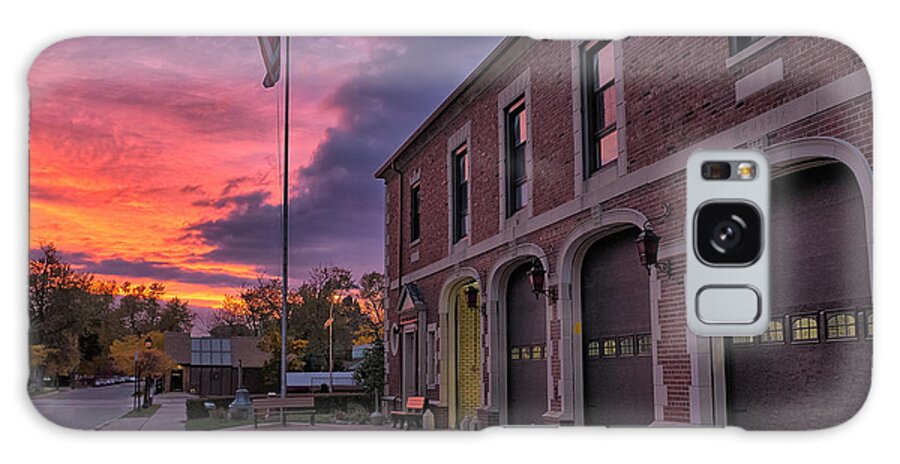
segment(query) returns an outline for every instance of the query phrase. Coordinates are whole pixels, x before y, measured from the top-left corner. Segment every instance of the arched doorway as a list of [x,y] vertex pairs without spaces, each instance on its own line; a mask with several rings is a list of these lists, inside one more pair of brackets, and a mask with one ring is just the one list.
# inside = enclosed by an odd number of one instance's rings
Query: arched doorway
[[772,234],[772,315],[767,332],[758,337],[735,337],[725,339],[726,406],[728,423],[750,429],[809,429],[835,425],[849,418],[861,407],[869,389],[871,362],[871,294],[864,199],[854,174],[846,165],[833,160],[817,159],[778,166],[773,170],[771,226]]
[[581,265],[581,300],[583,331],[582,344],[584,407],[584,424],[589,425],[646,425],[654,421],[651,321],[649,278],[646,268],[640,264],[633,241],[641,231],[635,227],[629,227],[599,239],[587,249]]
[[506,324],[506,374],[507,395],[506,423],[516,425],[543,424],[543,415],[547,409],[547,361],[546,328],[546,304],[544,296],[534,297],[527,273],[531,267],[530,261],[520,264],[511,271],[507,280],[505,296]]
[[[449,294],[445,336],[446,341],[445,346],[446,354],[444,358],[448,369],[446,381],[447,385],[446,394],[448,398],[449,414],[449,426],[457,429],[465,418],[475,419],[481,402],[482,369],[480,352],[481,316],[480,288],[474,279],[465,279],[454,284]],[[476,297],[475,306],[469,307],[466,293],[474,290]]]

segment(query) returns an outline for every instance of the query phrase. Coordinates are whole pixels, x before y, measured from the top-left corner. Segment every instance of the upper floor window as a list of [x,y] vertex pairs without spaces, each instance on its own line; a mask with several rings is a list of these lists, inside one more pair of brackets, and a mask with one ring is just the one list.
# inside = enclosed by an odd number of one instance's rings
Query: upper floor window
[[411,187],[410,200],[410,241],[414,242],[420,239],[420,185],[416,184]]
[[191,365],[231,365],[231,339],[196,338],[191,338]]
[[469,200],[468,196],[469,168],[469,163],[468,148],[466,142],[453,151],[453,212],[453,239],[455,243],[469,234]]
[[587,152],[586,166],[588,176],[616,160],[618,156],[617,111],[617,99],[615,81],[615,68],[614,47],[612,42],[591,45],[585,50],[584,61],[587,66],[586,78],[587,134]]
[[526,144],[528,143],[527,116],[524,97],[521,97],[509,106],[506,111],[507,151],[507,197],[508,201],[507,210],[507,216],[511,216],[527,204],[528,190],[526,164]]
[[733,37],[729,37],[729,51],[731,57],[742,51],[763,38],[762,36],[737,36]]

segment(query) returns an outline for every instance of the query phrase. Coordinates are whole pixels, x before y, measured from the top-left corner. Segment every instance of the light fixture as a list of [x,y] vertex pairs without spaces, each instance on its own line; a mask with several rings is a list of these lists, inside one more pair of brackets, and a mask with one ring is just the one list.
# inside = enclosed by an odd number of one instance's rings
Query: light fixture
[[668,277],[672,277],[672,269],[671,260],[667,260],[663,262],[659,262],[658,257],[661,237],[654,232],[652,228],[652,221],[658,220],[664,218],[669,215],[670,209],[668,203],[663,203],[664,211],[662,215],[654,218],[649,218],[644,222],[642,231],[635,240],[641,265],[645,266],[649,275],[654,268]]
[[478,305],[478,297],[479,289],[473,284],[467,285],[464,291],[466,299],[466,306],[470,309],[476,309]]
[[556,289],[545,289],[545,283],[546,271],[543,266],[542,262],[538,258],[534,258],[532,261],[531,269],[527,272],[532,291],[537,299],[542,294],[552,301],[554,302],[558,299]]
[[145,347],[147,349],[151,349],[152,347],[153,341],[151,337],[149,336],[148,335],[144,341]]

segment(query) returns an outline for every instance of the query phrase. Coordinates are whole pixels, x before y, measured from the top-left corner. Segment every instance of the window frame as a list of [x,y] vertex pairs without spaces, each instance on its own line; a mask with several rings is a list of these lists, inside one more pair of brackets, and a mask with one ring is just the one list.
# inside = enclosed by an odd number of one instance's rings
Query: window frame
[[[758,337],[760,345],[784,345],[787,340],[787,336],[785,332],[785,328],[784,317],[772,317],[768,322],[765,332]],[[767,339],[767,335],[771,332],[775,332],[770,328],[773,323],[782,325],[778,330],[781,334],[781,340]]]
[[[636,356],[643,357],[652,356],[653,352],[653,341],[652,334],[646,333],[641,334],[635,334],[635,342]],[[648,348],[646,352],[642,352],[641,348],[642,344],[640,343],[645,339],[650,342],[646,345]]]
[[[452,150],[451,154],[452,204],[452,239],[454,244],[468,237],[471,232],[470,199],[470,168],[471,158],[468,141],[465,141]],[[459,160],[461,158],[465,158],[465,165],[461,168],[465,173],[465,180],[461,182]],[[460,201],[461,191],[465,189],[465,201]],[[461,219],[466,219],[463,225]],[[465,230],[460,229],[464,225]]]
[[[755,44],[766,38],[766,36],[729,36],[728,39],[729,53],[729,57],[733,57],[743,51],[748,49]],[[738,42],[743,39],[750,39],[750,41],[743,44]]]
[[[600,353],[602,358],[613,358],[618,357],[619,352],[618,347],[618,337],[614,336],[612,337],[603,337],[601,340],[601,349]],[[607,353],[607,342],[612,342],[612,353]]]
[[[637,355],[636,350],[636,337],[632,334],[628,335],[622,336],[617,337],[617,351],[619,357],[634,357]],[[623,341],[628,341],[627,347],[629,345],[631,352],[626,354],[623,349],[626,345]]]
[[[820,342],[822,338],[822,324],[820,324],[819,315],[818,313],[802,313],[790,315],[789,324],[790,344],[815,344]],[[802,319],[809,319],[815,322],[816,337],[813,339],[797,339],[795,336],[795,330],[794,326],[795,322]],[[806,327],[807,331],[813,327]],[[801,327],[800,330],[805,329]]]
[[861,312],[864,323],[865,333],[865,340],[873,340],[874,328],[873,322],[869,322],[873,319],[873,310],[870,308]]
[[[527,150],[531,141],[528,135],[530,124],[526,97],[524,93],[513,99],[504,111],[505,118],[506,162],[506,219],[511,217],[523,210],[529,205],[528,196],[528,169]],[[525,127],[519,126],[519,133],[526,136],[517,146],[515,140],[517,131],[514,122],[521,114],[524,119]],[[517,170],[519,156],[521,156],[522,173],[519,177],[514,176]],[[516,192],[517,188],[521,188],[521,204],[516,203]]]
[[757,345],[757,336],[729,336],[731,347],[748,347]]
[[[608,136],[618,137],[618,101],[612,102],[612,107],[615,113],[612,123],[606,124],[605,103],[605,93],[611,88],[617,101],[619,97],[617,85],[616,74],[615,48],[614,41],[593,41],[584,45],[580,54],[582,71],[582,96],[584,136],[583,149],[584,178],[588,179],[595,174],[616,165],[619,157],[618,140],[616,140],[616,156],[604,163],[600,147],[601,141]],[[600,83],[597,66],[594,66],[594,60],[607,46],[613,54],[612,64],[613,68],[612,76],[608,81]],[[604,122],[604,127],[596,127],[601,118]]]
[[[823,318],[825,322],[824,327],[825,327],[824,340],[828,342],[858,341],[860,337],[860,333],[859,320],[855,311],[848,309],[846,310],[834,310],[825,312]],[[838,316],[843,316],[852,318],[852,323],[838,326],[839,327],[852,327],[853,331],[853,335],[837,336],[832,336],[831,331],[832,327],[830,319],[840,317]]]
[[417,244],[421,239],[421,182],[416,182],[410,186],[409,214],[410,224],[410,244]]

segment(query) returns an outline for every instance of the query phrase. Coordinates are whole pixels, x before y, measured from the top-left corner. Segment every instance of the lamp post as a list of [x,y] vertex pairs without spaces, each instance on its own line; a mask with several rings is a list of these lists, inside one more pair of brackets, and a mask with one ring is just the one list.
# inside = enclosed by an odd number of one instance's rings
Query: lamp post
[[636,245],[641,265],[645,266],[649,275],[654,268],[670,277],[672,276],[672,270],[671,261],[659,262],[658,258],[660,238],[652,229],[652,222],[667,217],[670,211],[669,205],[664,202],[663,207],[664,211],[662,215],[654,218],[649,218],[644,222],[642,231],[635,240]]
[[133,396],[133,410],[136,410],[140,408],[140,402],[139,389],[140,379],[139,364],[138,362],[139,358],[139,354],[138,350],[134,350],[134,381]]
[[333,314],[334,304],[339,300],[340,296],[338,293],[334,293],[330,299],[329,317],[326,323],[328,328],[329,336],[329,351],[328,355],[329,371],[329,394],[333,394],[333,325],[334,321]]
[[545,289],[545,280],[546,272],[540,259],[534,257],[531,268],[528,272],[529,281],[536,299],[542,294],[550,300],[554,302],[559,298],[555,289]]
[[[143,408],[148,408],[152,403],[152,398],[150,395],[150,383],[151,379],[150,377],[150,373],[148,370],[144,383],[144,401]],[[152,339],[148,336],[145,340],[145,349],[149,352],[152,348]]]

